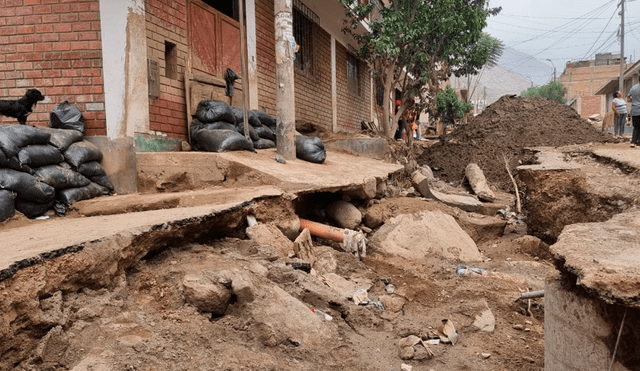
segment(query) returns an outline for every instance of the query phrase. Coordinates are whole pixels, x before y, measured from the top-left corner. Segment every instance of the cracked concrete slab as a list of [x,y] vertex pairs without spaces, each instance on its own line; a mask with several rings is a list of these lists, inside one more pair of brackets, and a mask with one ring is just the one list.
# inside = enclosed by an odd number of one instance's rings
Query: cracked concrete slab
[[610,304],[618,304],[636,308],[640,308],[640,255],[640,211],[634,211],[616,215],[608,221],[599,223],[587,223],[575,224],[566,226],[560,235],[557,243],[551,246],[550,250],[556,260],[556,264],[561,271],[568,272],[577,277],[577,284]]

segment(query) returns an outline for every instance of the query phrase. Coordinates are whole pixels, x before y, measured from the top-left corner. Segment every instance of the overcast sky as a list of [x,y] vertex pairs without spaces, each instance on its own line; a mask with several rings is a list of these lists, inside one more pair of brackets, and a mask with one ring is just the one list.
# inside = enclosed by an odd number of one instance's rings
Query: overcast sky
[[[617,35],[620,24],[619,5],[620,0],[490,0],[490,7],[502,6],[502,10],[498,16],[489,17],[486,32],[504,42],[505,46],[530,55],[539,60],[551,65],[546,59],[551,59],[557,70],[558,76],[563,72],[566,62],[594,58],[596,53],[605,53],[610,52],[616,54],[620,53],[620,43]],[[628,61],[634,61],[640,58],[640,0],[625,0],[625,55]],[[521,60],[512,61],[505,67],[517,70],[520,63],[527,63],[526,57]]]

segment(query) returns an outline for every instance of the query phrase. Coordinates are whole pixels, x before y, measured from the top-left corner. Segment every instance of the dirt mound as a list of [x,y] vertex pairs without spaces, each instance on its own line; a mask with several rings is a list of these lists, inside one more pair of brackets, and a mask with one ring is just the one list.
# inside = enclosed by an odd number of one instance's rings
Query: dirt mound
[[508,156],[512,171],[520,161],[525,160],[525,148],[543,146],[559,146],[595,142],[614,142],[613,136],[601,132],[588,122],[582,119],[574,109],[545,98],[525,98],[514,96],[504,96],[492,104],[482,113],[455,131],[448,139],[425,149],[417,161],[421,165],[426,164],[437,170],[435,175],[449,182],[459,183],[463,180],[465,168],[469,162],[476,162],[484,172],[490,184],[505,190],[511,190],[512,186],[504,165],[504,155]]

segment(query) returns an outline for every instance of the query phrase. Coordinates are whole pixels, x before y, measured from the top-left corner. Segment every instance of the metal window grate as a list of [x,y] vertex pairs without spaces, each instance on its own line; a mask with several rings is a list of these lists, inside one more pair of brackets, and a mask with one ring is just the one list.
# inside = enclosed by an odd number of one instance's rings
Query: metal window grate
[[319,17],[299,0],[294,0],[293,17],[293,31],[296,42],[300,47],[300,51],[296,54],[295,66],[304,71],[313,72],[314,63],[313,52],[313,43],[315,32],[315,28],[319,23]]

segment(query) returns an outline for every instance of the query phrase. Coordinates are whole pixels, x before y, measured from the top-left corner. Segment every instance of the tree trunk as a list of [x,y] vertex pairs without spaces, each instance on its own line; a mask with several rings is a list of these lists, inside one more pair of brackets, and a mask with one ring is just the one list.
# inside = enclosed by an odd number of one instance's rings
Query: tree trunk
[[385,74],[383,77],[384,90],[383,109],[383,116],[382,123],[384,131],[384,135],[387,137],[393,137],[394,131],[395,126],[390,121],[391,117],[389,100],[392,86],[394,81],[394,74],[395,63],[390,63],[385,69]]

